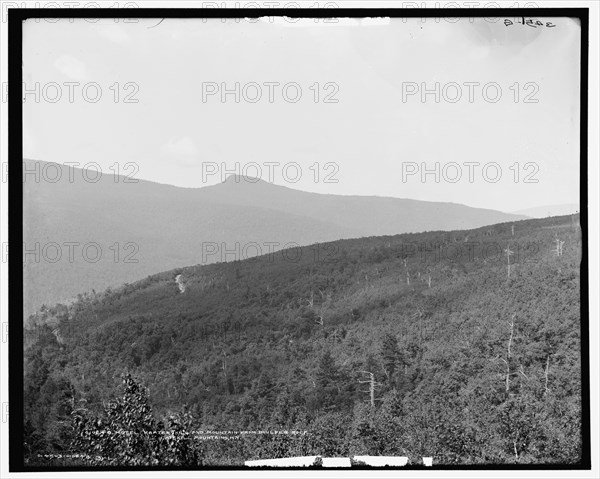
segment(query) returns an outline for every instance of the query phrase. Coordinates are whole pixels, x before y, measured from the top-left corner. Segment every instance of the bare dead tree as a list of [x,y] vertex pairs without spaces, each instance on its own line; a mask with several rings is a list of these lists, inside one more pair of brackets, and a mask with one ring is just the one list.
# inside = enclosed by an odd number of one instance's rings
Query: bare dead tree
[[515,226],[513,224],[511,227],[511,236],[514,236],[514,230]]
[[311,292],[310,299],[308,299],[306,300],[310,308],[313,308],[314,306],[314,296],[312,290]]
[[506,253],[507,259],[507,277],[510,278],[511,267],[510,260],[510,256],[513,255],[514,252],[510,249],[510,246],[509,246],[503,251]]
[[510,359],[511,355],[511,350],[514,334],[514,323],[515,321],[516,313],[514,313],[511,319],[512,320],[507,323],[510,325],[510,334],[507,351],[507,358]]
[[381,385],[377,381],[376,383],[374,373],[367,371],[358,371],[361,373],[370,375],[368,380],[359,380],[358,382],[362,384],[369,384],[369,390],[363,390],[360,392],[368,392],[370,397],[371,398],[367,401],[370,402],[371,407],[375,407],[375,401],[380,400],[375,398],[375,390]]
[[508,394],[509,391],[510,379],[510,366],[508,361],[503,358],[499,358],[500,360],[504,362],[506,366],[505,381],[505,390]]
[[508,323],[510,327],[510,334],[507,346],[507,355],[506,360],[502,359],[506,365],[506,375],[505,379],[506,387],[506,391],[508,394],[510,387],[510,377],[511,373],[510,368],[510,361],[512,352],[511,349],[514,336],[514,327],[516,314],[513,314],[512,319]]
[[556,245],[554,250],[553,251],[555,255],[559,257],[562,256],[563,252],[563,246],[565,242],[566,241],[561,241],[557,236],[555,239]]
[[512,345],[514,338],[514,329],[516,314],[513,315],[510,321],[507,321],[510,327],[510,332],[508,341],[507,346],[506,358],[500,357],[499,355],[491,361],[495,361],[499,360],[503,362],[505,366],[505,371],[501,374],[504,378],[505,386],[505,390],[508,395],[510,388],[510,378],[512,375],[521,374],[527,379],[529,379],[524,372],[522,366],[518,372],[512,372],[511,369]]
[[525,373],[522,365],[521,365],[519,370],[519,374],[521,374],[525,379],[529,380],[529,378]]

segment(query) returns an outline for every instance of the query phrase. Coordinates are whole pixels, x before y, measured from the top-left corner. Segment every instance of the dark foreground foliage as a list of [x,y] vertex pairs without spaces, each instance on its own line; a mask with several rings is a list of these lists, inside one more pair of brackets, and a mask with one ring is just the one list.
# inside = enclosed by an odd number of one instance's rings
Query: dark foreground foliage
[[[581,241],[577,216],[517,222],[505,224],[463,232],[436,232],[348,240],[291,250],[250,260],[186,268],[159,274],[102,294],[85,294],[73,305],[44,308],[29,320],[26,330],[25,377],[26,459],[29,464],[57,464],[46,455],[68,455],[67,464],[173,465],[233,465],[251,459],[304,455],[347,456],[354,454],[405,455],[417,463],[422,456],[432,456],[437,464],[578,463],[581,453],[580,271]],[[186,288],[183,294],[174,279],[179,274]],[[563,241],[561,255],[554,252],[558,241]],[[506,248],[511,250],[509,275]]]

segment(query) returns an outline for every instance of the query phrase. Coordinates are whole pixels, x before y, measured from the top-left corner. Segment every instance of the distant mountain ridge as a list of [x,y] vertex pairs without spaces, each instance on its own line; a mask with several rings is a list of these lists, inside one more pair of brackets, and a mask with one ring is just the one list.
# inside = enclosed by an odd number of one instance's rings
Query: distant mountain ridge
[[262,180],[255,182],[247,177],[232,175],[221,184],[205,187],[198,190],[198,197],[224,204],[253,206],[306,216],[336,224],[357,231],[361,237],[438,230],[467,229],[508,221],[527,218],[523,215],[515,215],[494,210],[470,207],[460,204],[424,201],[400,198],[375,196],[337,195],[311,193],[269,183]]
[[569,204],[547,205],[515,211],[514,214],[520,214],[535,218],[544,218],[554,216],[560,216],[579,213],[581,208],[578,204],[570,203]]
[[[201,188],[183,188],[141,180],[130,182],[127,177],[103,174],[97,180],[95,171],[85,172],[90,180],[84,180],[83,170],[62,165],[51,166],[60,168],[60,175],[52,171],[51,181],[28,174],[24,180],[24,243],[28,253],[24,259],[25,315],[29,314],[43,305],[67,301],[83,291],[99,290],[133,281],[154,273],[184,266],[242,259],[295,245],[306,245],[340,239],[436,230],[468,229],[524,218],[521,216],[456,204],[429,202],[395,198],[328,195],[305,192],[261,181],[253,183],[246,178],[235,176],[220,184]],[[48,163],[32,160],[24,160],[27,171],[48,170]]]

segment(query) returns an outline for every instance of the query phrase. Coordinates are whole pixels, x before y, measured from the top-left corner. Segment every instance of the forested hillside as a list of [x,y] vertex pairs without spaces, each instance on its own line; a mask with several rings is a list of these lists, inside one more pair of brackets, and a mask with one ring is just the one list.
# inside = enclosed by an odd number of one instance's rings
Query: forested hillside
[[[78,293],[118,286],[160,271],[196,264],[247,258],[283,248],[346,238],[423,231],[435,229],[446,230],[470,228],[526,218],[522,216],[457,204],[382,197],[323,195],[296,190],[251,178],[232,175],[225,182],[203,188],[183,188],[127,177],[32,160],[24,160],[24,308],[27,316],[43,305],[71,301]],[[243,250],[243,245],[255,242],[261,247]]]
[[[84,294],[74,305],[45,308],[27,322],[25,364],[25,430],[29,464],[57,464],[37,454],[84,454],[77,458],[59,459],[64,464],[181,464],[232,465],[248,459],[303,455],[407,455],[413,462],[432,455],[436,464],[527,463],[577,463],[581,454],[580,260],[582,247],[578,215],[499,224],[475,230],[381,236],[313,245],[242,261],[175,269],[99,294]],[[220,439],[211,438],[216,430],[226,434]],[[118,433],[128,441],[114,441]]]

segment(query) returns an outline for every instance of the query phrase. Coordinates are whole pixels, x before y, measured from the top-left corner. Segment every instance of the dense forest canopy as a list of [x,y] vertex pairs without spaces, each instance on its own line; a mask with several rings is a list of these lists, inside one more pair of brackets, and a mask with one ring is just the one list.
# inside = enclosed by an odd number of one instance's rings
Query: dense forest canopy
[[[413,463],[432,455],[435,464],[576,463],[581,460],[581,350],[580,277],[582,242],[578,215],[505,223],[468,231],[434,232],[353,239],[313,245],[246,260],[175,269],[102,293],[84,293],[74,304],[45,307],[27,319],[25,329],[25,446],[28,464],[170,464],[235,465],[251,459],[304,455],[406,455]],[[228,438],[206,438],[206,431],[227,432]]]

